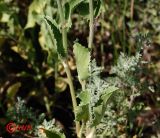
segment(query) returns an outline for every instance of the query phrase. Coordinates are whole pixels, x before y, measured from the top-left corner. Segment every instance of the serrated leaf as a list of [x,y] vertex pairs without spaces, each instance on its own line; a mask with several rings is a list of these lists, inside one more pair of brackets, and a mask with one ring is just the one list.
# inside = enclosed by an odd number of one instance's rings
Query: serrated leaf
[[48,138],[65,138],[65,135],[59,132],[51,131],[44,129],[43,129],[47,137]]
[[41,26],[41,30],[39,34],[39,42],[43,50],[47,51],[48,55],[47,56],[47,64],[52,67],[53,67],[58,60],[58,55],[56,51],[56,48],[52,42],[51,37],[51,35],[46,31],[47,27],[45,23],[42,23]]
[[88,49],[88,48],[83,47],[81,44],[77,43],[75,43],[73,47],[74,47],[74,50],[73,51],[75,56],[77,68],[78,74],[78,76],[80,80],[84,80],[88,78],[90,74],[89,73],[90,56],[90,53]]
[[57,25],[55,21],[53,21],[48,17],[43,18],[45,19],[49,32],[51,36],[51,40],[52,39],[54,44],[55,44],[57,52],[61,57],[65,57],[66,55],[65,49],[64,49],[62,41],[62,34],[60,32],[60,30],[59,30]]

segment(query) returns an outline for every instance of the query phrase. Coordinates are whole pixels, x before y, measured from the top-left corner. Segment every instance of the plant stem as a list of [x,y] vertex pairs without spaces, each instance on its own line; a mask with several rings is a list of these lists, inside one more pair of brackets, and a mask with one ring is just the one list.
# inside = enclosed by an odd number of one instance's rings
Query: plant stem
[[[72,77],[69,67],[68,63],[66,59],[61,59],[64,67],[65,69],[65,71],[67,75],[69,85],[70,91],[72,102],[73,107],[74,115],[76,114],[77,103],[76,99],[75,92],[73,84]],[[67,44],[68,46],[67,39],[67,31],[65,25],[65,19],[64,14],[60,0],[56,0],[58,5],[59,15],[60,13],[60,19],[62,26],[62,37],[63,45],[66,51],[67,51]],[[79,122],[76,122],[76,132],[78,137],[78,134],[80,130],[80,126]]]
[[90,28],[89,32],[90,30],[89,35],[89,39],[88,48],[91,48],[92,49],[93,40],[94,34],[94,17],[93,4],[93,0],[89,0],[89,8],[90,16],[89,14],[90,18],[90,23],[89,24]]
[[67,40],[67,31],[65,25],[65,20],[64,13],[60,0],[57,0],[58,8],[59,11],[61,24],[62,26],[61,25],[62,31],[62,39],[64,48],[67,52],[67,43],[68,45]]
[[125,14],[127,10],[127,3],[128,5],[127,0],[125,0],[124,3],[123,17],[123,53],[127,52],[126,51],[126,27],[125,22],[126,22],[125,18]]
[[[70,90],[70,91],[72,102],[74,113],[75,114],[76,113],[77,103],[76,99],[75,92],[74,88],[71,74],[68,63],[66,60],[63,60],[62,62],[65,69],[66,75],[67,73],[68,82]],[[76,122],[76,130],[77,136],[80,130],[80,126],[79,122]]]
[[133,20],[134,10],[134,0],[131,0],[131,2],[130,12],[131,22]]
[[82,119],[82,123],[81,128],[79,132],[79,138],[82,138],[83,130],[85,126],[85,123]]

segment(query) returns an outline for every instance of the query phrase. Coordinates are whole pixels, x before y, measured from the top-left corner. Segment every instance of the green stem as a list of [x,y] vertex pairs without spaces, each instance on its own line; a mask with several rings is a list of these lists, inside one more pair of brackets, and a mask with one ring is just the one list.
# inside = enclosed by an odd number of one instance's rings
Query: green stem
[[[72,102],[74,113],[75,115],[77,107],[77,103],[76,99],[75,92],[73,84],[72,77],[69,67],[68,62],[65,60],[62,61],[62,62],[65,69],[66,75],[67,73],[68,82],[70,90],[70,91]],[[79,122],[76,122],[76,130],[77,136],[80,130],[80,126]]]
[[126,51],[126,33],[125,32],[126,30],[125,21],[126,23],[125,18],[125,14],[127,10],[127,3],[128,5],[127,0],[123,1],[126,2],[124,4],[123,17],[123,53],[127,52]]
[[48,112],[50,119],[51,117],[51,113],[50,104],[47,96],[44,96],[44,100],[47,112]]
[[[65,69],[65,71],[67,75],[69,85],[71,97],[72,99],[72,103],[73,107],[74,115],[76,115],[77,103],[76,99],[75,92],[73,84],[72,77],[69,67],[68,63],[66,59],[61,59],[64,67]],[[59,15],[60,13],[60,19],[62,26],[62,37],[63,45],[66,51],[67,51],[67,44],[68,46],[67,37],[67,31],[65,25],[65,21],[64,12],[62,8],[62,6],[60,0],[56,0],[58,5]],[[77,136],[80,130],[80,126],[79,122],[76,122],[76,130]]]
[[93,0],[89,0],[89,8],[90,16],[89,14],[90,18],[90,22],[89,27],[90,25],[90,29],[89,32],[90,30],[89,35],[89,40],[88,47],[92,49],[93,40],[94,34],[94,17],[93,4]]
[[57,0],[58,8],[60,16],[61,23],[62,27],[61,25],[62,29],[62,37],[63,45],[66,51],[67,51],[67,43],[68,45],[67,38],[67,32],[65,24],[65,20],[64,13],[60,0]]
[[131,19],[131,21],[133,21],[134,9],[134,0],[131,0],[130,15]]
[[79,138],[82,138],[83,130],[85,126],[85,123],[82,119],[82,123],[81,128],[79,134]]

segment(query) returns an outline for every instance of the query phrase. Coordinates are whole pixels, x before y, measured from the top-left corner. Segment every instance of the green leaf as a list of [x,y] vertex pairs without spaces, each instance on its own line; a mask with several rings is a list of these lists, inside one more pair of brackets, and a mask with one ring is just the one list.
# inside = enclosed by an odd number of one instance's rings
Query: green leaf
[[71,16],[74,10],[83,0],[70,0],[69,2],[65,3],[64,7],[65,9],[65,18],[67,21],[67,27],[70,28],[72,24]]
[[[90,15],[89,10],[89,2],[88,1],[84,1],[80,3],[76,8],[76,9],[80,15],[89,17],[89,13]],[[101,6],[101,0],[94,0],[93,3],[94,17],[97,17],[99,15]]]
[[49,32],[51,36],[51,38],[53,42],[56,47],[57,52],[61,57],[65,57],[66,56],[66,52],[63,46],[62,39],[62,34],[61,34],[59,29],[58,26],[55,21],[53,21],[48,17],[43,18],[45,19]]
[[94,17],[97,17],[99,15],[101,6],[101,0],[96,0],[98,1],[94,2],[94,8],[95,6],[94,13]]
[[99,124],[103,116],[105,111],[104,104],[101,104],[93,108],[94,113],[94,117],[95,117],[93,121],[93,124],[91,125],[95,126]]
[[90,100],[91,100],[90,93],[87,91],[83,91],[79,94],[78,98],[79,97],[81,101],[80,105],[84,105],[89,104]]
[[41,14],[43,14],[43,10],[47,2],[47,0],[34,0],[29,7],[29,10],[27,23],[25,27],[25,29],[34,27],[36,22],[37,22],[36,16],[37,17]]
[[81,101],[78,107],[77,106],[76,115],[76,121],[78,121],[82,120],[87,121],[89,118],[89,106],[88,108],[90,100],[91,99],[90,94],[88,91],[83,91],[79,94],[78,98],[79,97]]
[[82,120],[86,122],[89,118],[89,105],[88,104],[86,105],[78,106],[76,110],[76,114],[75,119],[77,121],[81,121]]
[[81,44],[77,43],[74,44],[74,49],[73,51],[75,55],[76,62],[78,74],[78,78],[81,80],[84,80],[88,78],[90,74],[89,73],[90,56],[90,53],[88,49],[88,48],[83,47]]
[[118,90],[120,88],[118,88],[114,86],[109,86],[109,87],[105,89],[103,93],[104,93],[101,97],[104,103],[105,105],[113,93],[114,92]]
[[65,138],[65,135],[62,133],[54,131],[51,131],[44,129],[45,135],[46,133],[47,138]]
[[76,9],[80,15],[85,16],[89,15],[89,3],[87,2],[83,2],[79,4]]
[[10,15],[6,13],[3,13],[1,18],[0,21],[5,23],[6,21],[7,23],[10,19]]
[[10,12],[10,9],[9,9],[7,4],[3,2],[1,3],[0,4],[0,15],[2,13],[6,13]]
[[46,61],[47,59],[47,64],[52,67],[54,67],[55,64],[58,60],[58,55],[56,49],[56,48],[52,42],[51,37],[51,35],[46,31],[47,29],[47,27],[45,23],[42,23],[41,26],[41,30],[39,34],[39,42],[43,50],[44,50],[48,53],[47,57]]
[[109,99],[113,93],[114,92],[117,90],[118,90],[118,88],[114,86],[109,86],[109,87],[105,89],[103,93],[104,93],[101,97],[101,98],[98,102],[95,107],[93,107],[94,114],[94,118],[92,126],[95,126],[99,124],[103,116],[104,116],[105,110],[106,105]]
[[70,0],[69,3],[70,6],[72,10],[82,2],[85,0]]
[[64,7],[65,7],[65,18],[66,20],[70,18],[71,11],[69,3],[67,2]]
[[10,86],[7,90],[7,97],[10,98],[14,98],[14,97],[18,91],[21,86],[21,82],[18,82]]

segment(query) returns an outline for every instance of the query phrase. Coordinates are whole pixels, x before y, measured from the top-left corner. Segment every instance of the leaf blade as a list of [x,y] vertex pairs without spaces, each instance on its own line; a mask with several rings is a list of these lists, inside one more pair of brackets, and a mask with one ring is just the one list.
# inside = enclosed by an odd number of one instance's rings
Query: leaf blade
[[52,38],[51,38],[53,42],[56,47],[57,52],[61,57],[65,57],[66,55],[66,51],[63,46],[62,39],[62,35],[59,30],[57,26],[55,21],[53,21],[48,17],[44,17],[45,20],[48,28],[49,32],[50,33]]
[[74,47],[74,50],[73,51],[75,56],[77,68],[78,74],[78,76],[80,80],[84,80],[88,78],[90,75],[89,71],[90,57],[90,53],[88,49],[88,48],[83,47],[81,44],[77,43],[75,43],[73,47]]

